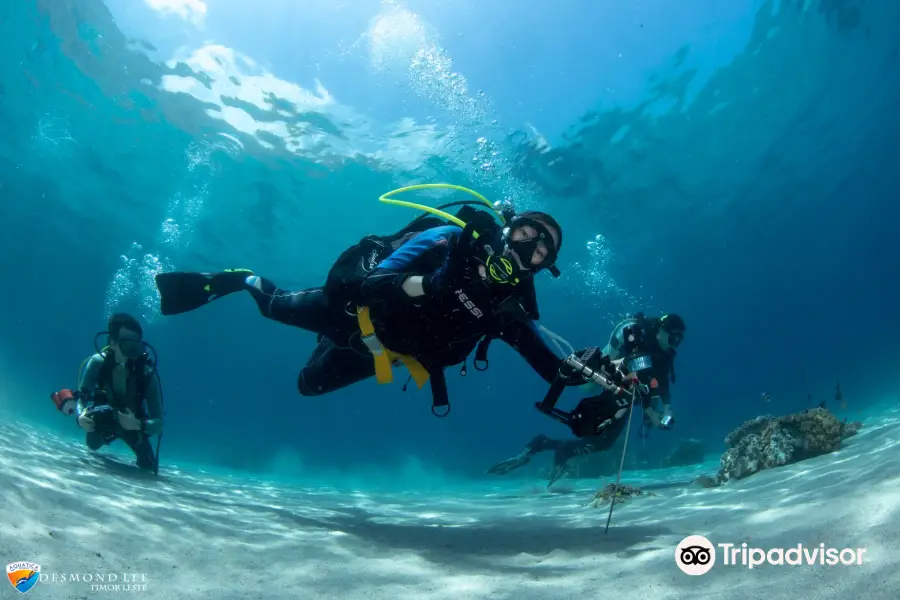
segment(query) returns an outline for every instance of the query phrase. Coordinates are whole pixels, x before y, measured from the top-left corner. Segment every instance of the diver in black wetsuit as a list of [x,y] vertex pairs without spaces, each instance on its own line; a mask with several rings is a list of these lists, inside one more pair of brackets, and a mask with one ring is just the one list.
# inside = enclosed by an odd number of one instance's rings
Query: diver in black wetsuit
[[[616,326],[602,354],[613,361],[625,361],[627,370],[634,372],[647,391],[642,397],[641,405],[643,417],[641,436],[645,437],[652,428],[670,430],[674,424],[671,403],[670,382],[675,382],[674,363],[676,349],[683,341],[686,328],[683,318],[675,314],[666,314],[659,318],[645,317],[641,312],[633,317],[624,320]],[[536,435],[518,455],[495,464],[486,471],[491,474],[503,475],[528,463],[534,455],[546,451],[553,451],[553,467],[548,488],[568,472],[570,458],[609,450],[625,429],[627,411],[622,411],[613,394],[603,389],[597,396],[583,400],[596,406],[597,420],[609,422],[601,433],[572,440],[555,440],[543,435]]]
[[444,225],[434,218],[418,219],[396,235],[385,238],[369,236],[340,256],[323,287],[294,292],[281,289],[270,281],[243,270],[214,273],[163,273],[156,276],[163,314],[186,312],[215,299],[244,289],[251,294],[265,317],[319,334],[319,344],[297,379],[301,395],[312,396],[328,393],[376,375],[380,383],[392,380],[391,367],[404,363],[420,388],[430,377],[434,407],[449,405],[443,368],[464,362],[477,345],[476,368],[486,361],[487,345],[492,338],[500,338],[520,353],[543,379],[552,382],[562,362],[537,333],[535,322],[539,317],[532,276],[545,268],[558,276],[555,263],[563,239],[559,224],[546,213],[528,212],[512,216],[502,229],[485,212],[472,210],[465,215],[466,228]]

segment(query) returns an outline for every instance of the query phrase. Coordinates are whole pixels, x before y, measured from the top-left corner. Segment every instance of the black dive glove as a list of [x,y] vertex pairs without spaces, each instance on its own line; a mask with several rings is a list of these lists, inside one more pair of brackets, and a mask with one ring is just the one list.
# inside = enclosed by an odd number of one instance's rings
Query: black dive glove
[[464,305],[468,302],[472,302],[473,306],[467,306],[471,312],[474,308],[479,310],[481,305],[486,311],[488,300],[488,284],[478,271],[478,266],[484,266],[483,261],[478,258],[474,237],[474,227],[468,224],[450,249],[443,265],[431,275],[423,278],[423,290],[426,296],[456,294]]

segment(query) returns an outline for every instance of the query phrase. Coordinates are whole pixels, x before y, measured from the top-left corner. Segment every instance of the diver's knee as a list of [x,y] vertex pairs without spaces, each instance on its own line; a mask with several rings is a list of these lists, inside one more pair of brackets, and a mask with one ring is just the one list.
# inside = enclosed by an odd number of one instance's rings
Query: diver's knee
[[96,432],[90,432],[86,434],[85,442],[88,448],[94,451],[98,450],[105,445],[106,442],[103,435]]
[[308,370],[310,370],[306,367],[299,372],[297,385],[299,393],[303,396],[318,396],[324,394],[327,390],[321,385],[311,385]]

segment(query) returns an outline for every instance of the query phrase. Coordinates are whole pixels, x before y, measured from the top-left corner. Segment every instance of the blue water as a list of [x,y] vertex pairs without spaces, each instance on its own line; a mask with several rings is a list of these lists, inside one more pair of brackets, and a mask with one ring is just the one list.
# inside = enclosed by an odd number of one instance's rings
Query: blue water
[[[249,267],[288,288],[320,285],[334,257],[365,234],[394,232],[415,214],[375,202],[380,193],[411,183],[447,181],[555,214],[565,230],[561,280],[542,277],[538,284],[542,323],[577,346],[603,345],[617,319],[638,310],[679,312],[689,324],[673,393],[678,427],[652,435],[639,452],[665,456],[681,437],[703,438],[717,454],[728,431],[762,412],[789,412],[826,399],[840,417],[864,418],[898,402],[893,376],[900,334],[895,298],[900,270],[898,188],[900,5],[889,0],[638,2],[495,3],[288,2],[28,0],[0,8],[0,276],[0,406],[6,414],[73,437],[80,434],[46,399],[51,390],[74,385],[76,370],[111,311],[124,310],[140,316],[159,355],[166,402],[166,432],[162,460],[281,477],[382,486],[471,485],[491,463],[515,453],[537,432],[565,438],[566,430],[533,409],[547,387],[517,355],[495,342],[487,373],[448,371],[453,413],[443,421],[430,415],[428,393],[365,382],[321,398],[300,398],[295,376],[314,347],[315,335],[263,320],[248,297],[229,298],[187,315],[161,318],[152,276],[159,271]],[[839,379],[849,405],[844,411],[830,400]]]

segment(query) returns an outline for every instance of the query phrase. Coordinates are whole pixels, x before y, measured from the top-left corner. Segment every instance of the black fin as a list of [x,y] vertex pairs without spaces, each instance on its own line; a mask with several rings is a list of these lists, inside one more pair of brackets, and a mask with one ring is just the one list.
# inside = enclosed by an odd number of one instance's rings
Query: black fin
[[173,315],[191,311],[201,307],[218,298],[235,292],[245,288],[245,278],[253,274],[251,270],[237,269],[216,273],[180,272],[159,273],[155,277],[156,284],[160,294],[160,310],[162,315]]
[[160,310],[162,315],[172,315],[187,312],[205,305],[216,297],[209,291],[213,275],[205,273],[181,272],[170,272],[168,273],[158,273],[155,277],[156,284],[160,295]]

